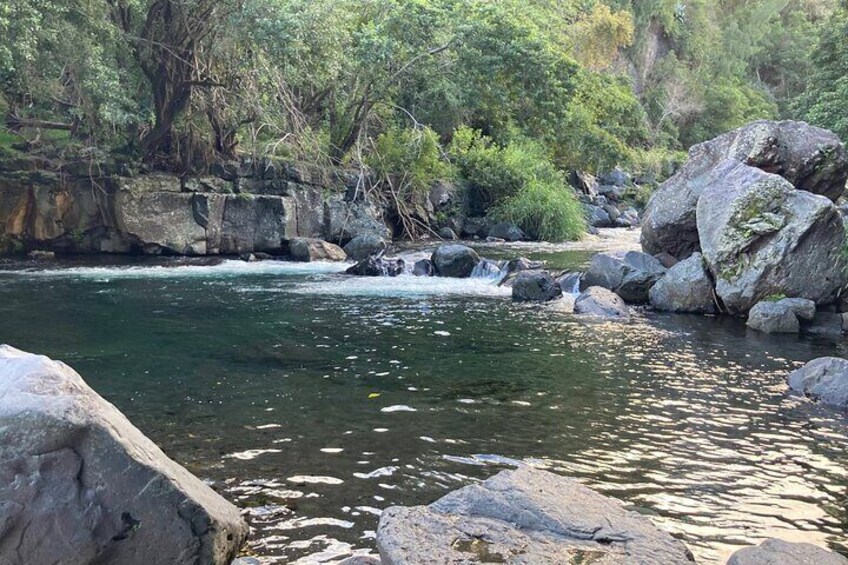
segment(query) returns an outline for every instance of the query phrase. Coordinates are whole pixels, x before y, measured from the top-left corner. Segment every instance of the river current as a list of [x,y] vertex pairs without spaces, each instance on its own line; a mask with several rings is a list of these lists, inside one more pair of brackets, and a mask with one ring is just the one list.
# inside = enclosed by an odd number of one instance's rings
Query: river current
[[[65,361],[171,456],[243,509],[252,525],[250,549],[264,563],[324,563],[375,551],[374,532],[381,510],[392,505],[426,504],[455,489],[514,465],[531,465],[575,477],[601,492],[619,498],[686,543],[701,564],[722,563],[736,548],[770,537],[815,543],[848,554],[848,421],[845,414],[820,408],[786,393],[785,374],[806,361],[824,355],[848,356],[845,342],[815,337],[766,336],[747,330],[741,320],[641,312],[632,324],[587,322],[545,307],[512,304],[508,291],[491,279],[351,278],[340,275],[341,265],[226,261],[210,266],[171,260],[121,262],[79,259],[48,266],[9,262],[0,268],[0,342]],[[637,247],[637,232],[609,231],[578,245],[480,245],[482,255],[498,258],[522,255],[545,260],[552,269],[582,269],[593,250]],[[427,251],[417,248],[401,251],[414,259]]]

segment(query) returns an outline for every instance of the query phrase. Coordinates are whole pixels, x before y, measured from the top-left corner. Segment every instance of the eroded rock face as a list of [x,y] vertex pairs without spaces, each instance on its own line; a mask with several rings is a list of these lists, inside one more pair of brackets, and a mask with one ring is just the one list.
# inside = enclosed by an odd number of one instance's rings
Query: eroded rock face
[[835,357],[824,357],[812,361],[791,373],[788,378],[788,383],[791,389],[822,403],[848,409],[848,360]]
[[716,307],[713,297],[713,284],[700,253],[696,253],[687,259],[672,266],[662,278],[651,288],[649,293],[651,306],[660,311],[683,313],[716,313]]
[[596,493],[574,480],[526,467],[513,471],[504,471],[481,484],[469,486],[449,494],[427,507],[391,507],[381,517],[377,533],[377,543],[384,565],[394,565],[416,563],[501,563],[556,564],[581,562],[614,563],[654,563],[666,565],[692,564],[692,555],[683,544],[655,527],[647,518],[626,510],[619,502]]
[[555,280],[549,273],[540,271],[531,272],[527,271],[520,273],[512,284],[512,300],[519,302],[547,302],[561,298],[563,294],[562,290]]
[[579,295],[575,303],[574,312],[580,314],[591,317],[602,318],[624,321],[629,321],[631,316],[630,310],[622,298],[615,293],[605,288],[596,286],[587,289]]
[[642,217],[642,244],[645,251],[652,254],[665,252],[682,259],[699,249],[696,207],[701,194],[709,185],[713,168],[728,159],[781,176],[797,189],[824,196],[834,201],[844,192],[848,171],[848,159],[845,148],[834,133],[799,122],[758,121],[691,148],[688,160],[679,171],[656,191],[650,200]]
[[343,261],[347,259],[347,256],[343,249],[336,245],[319,239],[307,238],[294,238],[289,243],[289,252],[293,260],[302,262],[323,261]]
[[629,302],[648,302],[650,289],[666,272],[666,268],[655,258],[645,253],[634,251],[625,253],[601,253],[592,257],[589,268],[585,274],[581,283],[586,288],[594,286],[603,287],[614,292]]
[[808,299],[820,304],[832,303],[845,283],[844,259],[841,252],[844,239],[844,227],[835,206],[827,198],[795,189],[784,178],[732,161],[728,161],[715,169],[709,188],[705,189],[698,202],[698,229],[703,255],[716,281],[716,292],[730,313],[745,313],[758,302],[770,296],[781,295]]
[[99,563],[119,563],[127,565],[163,565],[175,563],[228,564],[236,555],[249,531],[236,508],[167,456],[117,410],[87,386],[80,376],[65,364],[0,345],[0,537],[0,562],[5,564],[60,563],[68,565]]
[[463,245],[451,244],[439,246],[433,254],[431,260],[438,276],[460,278],[469,278],[480,261],[479,255],[472,249]]
[[741,549],[733,554],[728,561],[726,565],[848,565],[848,559],[825,549],[808,543],[792,543],[772,538],[764,541],[758,546]]

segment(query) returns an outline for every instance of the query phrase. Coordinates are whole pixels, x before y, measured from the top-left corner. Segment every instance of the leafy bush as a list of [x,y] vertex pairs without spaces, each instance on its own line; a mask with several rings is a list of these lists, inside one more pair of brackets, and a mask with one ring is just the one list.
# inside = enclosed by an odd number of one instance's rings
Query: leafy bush
[[514,141],[501,148],[479,132],[461,127],[455,135],[449,151],[471,196],[472,214],[487,213],[493,220],[510,222],[520,226],[531,238],[555,241],[578,239],[586,230],[584,212],[573,190],[566,182],[563,174],[550,160],[539,145],[525,140]]
[[367,163],[381,178],[390,178],[396,186],[417,194],[426,193],[435,181],[449,179],[454,175],[450,163],[443,159],[437,134],[428,127],[414,129],[393,128],[378,136],[374,144],[373,150],[367,159]]

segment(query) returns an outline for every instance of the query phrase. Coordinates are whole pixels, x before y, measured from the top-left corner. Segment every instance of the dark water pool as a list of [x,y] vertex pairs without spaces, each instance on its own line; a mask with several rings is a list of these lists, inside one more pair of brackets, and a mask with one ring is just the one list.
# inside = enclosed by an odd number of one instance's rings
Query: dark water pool
[[[552,311],[512,304],[505,292],[486,280],[348,279],[336,275],[337,266],[228,262],[214,267],[66,267],[48,271],[0,272],[0,341],[67,361],[171,456],[244,508],[253,526],[251,549],[269,563],[321,563],[372,550],[379,511],[389,505],[428,503],[446,492],[516,464],[530,464],[573,476],[632,505],[689,545],[701,563],[718,563],[739,546],[770,536],[815,543],[848,553],[848,428],[845,415],[822,410],[785,394],[784,375],[800,363],[821,355],[848,355],[845,345],[821,339],[760,336],[733,320],[647,314],[631,325],[586,323]],[[586,252],[550,249],[539,252],[563,269],[585,262]]]

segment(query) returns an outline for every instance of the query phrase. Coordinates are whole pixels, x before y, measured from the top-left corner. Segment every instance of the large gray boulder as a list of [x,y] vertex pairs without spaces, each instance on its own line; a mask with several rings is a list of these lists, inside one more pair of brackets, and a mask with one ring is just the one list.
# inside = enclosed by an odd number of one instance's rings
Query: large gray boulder
[[460,278],[469,278],[480,261],[479,255],[472,249],[466,246],[455,244],[451,244],[438,247],[432,256],[431,260],[438,276]]
[[733,553],[726,565],[848,565],[848,559],[826,549],[807,543],[792,543],[772,538],[764,541],[758,546],[745,548]]
[[528,467],[512,471],[503,471],[483,483],[469,486],[449,494],[429,506],[389,508],[382,513],[377,532],[377,543],[384,565],[447,563],[503,563],[535,565],[573,563],[646,564],[680,565],[693,563],[692,555],[683,544],[655,526],[644,516],[628,511],[616,500],[601,495],[573,480]]
[[624,301],[620,296],[605,288],[596,286],[588,288],[578,296],[575,303],[574,312],[585,316],[625,321],[629,321],[631,316],[630,310]]
[[697,223],[702,253],[716,281],[716,292],[731,313],[743,313],[766,297],[780,295],[809,299],[819,304],[832,303],[845,283],[845,262],[842,254],[844,231],[841,219],[833,203],[825,197],[794,189],[790,183],[781,177],[732,161],[728,161],[715,169],[710,186],[704,190],[698,202]]
[[289,241],[289,252],[293,260],[301,262],[326,261],[345,261],[347,258],[345,251],[337,245],[319,239],[309,238],[295,238]]
[[757,304],[750,310],[746,324],[748,327],[764,333],[800,333],[800,323],[793,309],[785,303],[778,301],[764,301]]
[[700,253],[695,253],[687,259],[672,266],[667,272],[650,290],[649,294],[651,306],[660,311],[683,313],[715,313],[717,309],[713,296],[713,284]]
[[598,286],[611,290],[629,302],[646,302],[649,298],[649,291],[666,272],[666,268],[653,256],[637,251],[632,251],[624,253],[601,253],[592,257],[590,265],[581,282],[584,287]]
[[676,174],[663,184],[652,196],[642,216],[642,243],[644,251],[654,254],[665,252],[683,259],[700,248],[697,224],[697,204],[702,192],[709,186],[712,170],[718,165],[728,159],[780,175],[797,189],[825,196],[834,201],[844,192],[848,173],[848,160],[844,146],[834,133],[801,122],[758,121],[691,148],[687,161]]
[[822,403],[848,409],[848,360],[835,357],[823,357],[812,361],[788,375],[788,383],[791,389]]
[[525,271],[519,273],[512,286],[512,297],[513,301],[522,302],[546,302],[558,299],[562,297],[563,293],[561,288],[557,282],[549,273],[542,271]]
[[123,565],[169,565],[174,563],[227,564],[235,557],[249,531],[237,508],[168,457],[114,407],[90,389],[77,373],[62,363],[0,345],[0,563],[6,565],[119,563]]
[[385,240],[378,235],[371,233],[356,236],[344,246],[344,250],[350,260],[361,261],[373,255],[378,255],[385,252],[387,248],[387,244]]
[[349,241],[360,235],[369,234],[376,235],[386,240],[390,240],[392,235],[383,217],[383,210],[375,203],[369,200],[347,200],[344,194],[331,194],[324,202],[324,213],[325,221],[324,236],[329,240],[344,243]]

